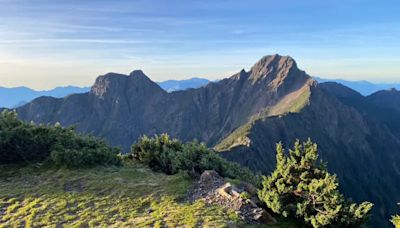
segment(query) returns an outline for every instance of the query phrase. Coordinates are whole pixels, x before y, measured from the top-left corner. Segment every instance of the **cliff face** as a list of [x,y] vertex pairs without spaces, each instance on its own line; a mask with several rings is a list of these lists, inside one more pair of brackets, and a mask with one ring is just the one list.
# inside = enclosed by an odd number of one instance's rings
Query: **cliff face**
[[380,105],[381,96],[364,97],[351,89],[334,83],[318,84],[303,71],[299,70],[295,61],[287,56],[272,55],[263,57],[247,72],[243,70],[228,78],[201,88],[167,93],[151,80],[141,71],[134,71],[129,75],[125,75],[110,73],[98,78],[89,93],[72,95],[62,99],[46,97],[39,98],[17,109],[21,119],[38,123],[60,123],[64,126],[76,125],[78,131],[90,133],[104,138],[113,145],[121,146],[125,151],[142,134],[152,135],[166,132],[185,141],[197,139],[220,151],[227,158],[267,174],[275,167],[275,144],[281,140],[288,147],[297,139],[305,140],[309,137],[319,145],[321,158],[328,163],[328,168],[337,174],[345,195],[358,201],[367,200],[375,203],[374,225],[386,225],[390,215],[396,212],[396,203],[400,201],[400,148],[400,111],[396,111],[397,103],[390,98],[385,98],[384,106]]

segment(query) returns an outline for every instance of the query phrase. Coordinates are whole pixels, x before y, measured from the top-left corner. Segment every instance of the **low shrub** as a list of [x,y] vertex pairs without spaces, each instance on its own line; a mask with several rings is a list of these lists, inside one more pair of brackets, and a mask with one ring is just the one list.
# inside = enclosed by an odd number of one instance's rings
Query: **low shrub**
[[200,174],[206,170],[216,170],[221,176],[243,180],[251,183],[257,185],[259,184],[259,178],[250,170],[237,164],[226,160],[213,151],[207,148],[204,144],[194,141],[187,143],[183,143],[176,139],[172,139],[166,134],[162,134],[151,138],[144,136],[140,138],[136,144],[132,145],[131,152],[133,158],[147,165],[153,170],[163,172],[167,174],[174,174],[180,171],[187,171],[192,174]]
[[3,111],[0,115],[0,163],[7,164],[46,162],[60,166],[71,167],[85,167],[97,165],[116,165],[120,164],[120,158],[116,155],[120,152],[118,149],[109,147],[104,141],[91,136],[87,136],[76,133],[73,127],[64,128],[57,124],[55,126],[45,125],[36,125],[33,123],[28,123],[18,120],[17,115],[15,111]]
[[79,136],[75,135],[76,138],[73,140],[66,140],[67,145],[60,143],[56,144],[52,150],[50,156],[53,163],[58,166],[62,166],[71,168],[84,167],[88,167],[98,165],[120,165],[121,161],[120,157],[116,155],[121,151],[116,148],[111,148],[103,141],[90,136]]

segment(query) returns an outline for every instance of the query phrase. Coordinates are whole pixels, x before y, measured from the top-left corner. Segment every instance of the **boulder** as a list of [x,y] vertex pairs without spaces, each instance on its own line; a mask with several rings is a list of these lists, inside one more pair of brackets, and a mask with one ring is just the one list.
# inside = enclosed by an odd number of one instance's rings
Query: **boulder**
[[266,211],[258,206],[257,196],[250,199],[245,199],[241,197],[241,194],[245,192],[252,193],[256,193],[257,189],[253,185],[243,182],[237,186],[230,182],[226,182],[226,180],[219,175],[216,171],[209,170],[203,172],[200,177],[198,182],[194,186],[194,187],[189,193],[189,201],[193,202],[194,201],[200,199],[209,204],[217,204],[230,209],[234,210],[239,217],[250,224],[259,224],[263,223],[270,224],[275,224],[276,220]]
[[201,175],[199,180],[199,184],[203,187],[208,188],[212,188],[216,183],[223,182],[223,179],[216,171],[212,170],[205,170]]

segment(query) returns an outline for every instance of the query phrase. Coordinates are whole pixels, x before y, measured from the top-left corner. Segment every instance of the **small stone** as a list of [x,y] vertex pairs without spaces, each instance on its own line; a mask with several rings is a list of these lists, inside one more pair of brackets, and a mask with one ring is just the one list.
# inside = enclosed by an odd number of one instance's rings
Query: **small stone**
[[266,210],[259,208],[261,209],[254,209],[252,212],[253,216],[253,220],[268,224],[275,224],[277,223],[276,219],[271,216]]

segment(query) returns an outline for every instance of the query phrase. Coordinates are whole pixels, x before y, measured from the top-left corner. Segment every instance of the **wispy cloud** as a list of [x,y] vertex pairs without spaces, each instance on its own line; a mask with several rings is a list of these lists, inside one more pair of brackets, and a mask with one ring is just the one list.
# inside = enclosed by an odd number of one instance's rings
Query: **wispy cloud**
[[34,43],[88,43],[109,44],[134,44],[155,43],[166,43],[173,42],[175,41],[161,40],[135,40],[113,39],[75,39],[65,38],[67,39],[59,38],[40,38],[36,39],[18,39],[0,40],[0,44],[13,44]]
[[379,78],[384,80],[400,72],[398,60],[400,56],[400,19],[398,15],[400,3],[395,2],[389,6],[375,1],[350,0],[343,4],[336,1],[279,1],[259,0],[250,2],[205,0],[199,1],[162,0],[140,1],[123,0],[110,2],[106,0],[87,1],[49,0],[26,1],[22,0],[0,0],[0,61],[2,65],[0,77],[2,83],[6,81],[3,75],[11,75],[6,79],[10,82],[27,78],[33,83],[40,84],[43,72],[53,76],[54,83],[69,79],[65,75],[77,75],[83,77],[90,72],[94,75],[110,71],[128,72],[133,68],[146,68],[157,80],[169,76],[178,78],[197,74],[214,76],[221,75],[225,72],[234,72],[239,69],[249,67],[261,56],[272,53],[279,53],[294,56],[303,68],[312,73],[335,75],[345,75],[356,78],[357,71],[363,77],[371,77],[380,73],[385,74]]

